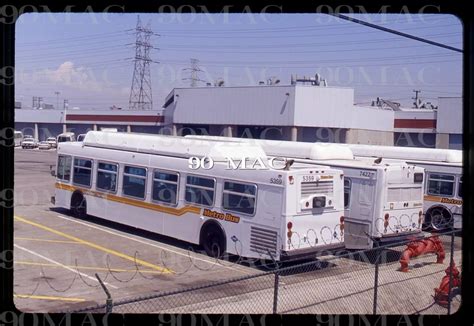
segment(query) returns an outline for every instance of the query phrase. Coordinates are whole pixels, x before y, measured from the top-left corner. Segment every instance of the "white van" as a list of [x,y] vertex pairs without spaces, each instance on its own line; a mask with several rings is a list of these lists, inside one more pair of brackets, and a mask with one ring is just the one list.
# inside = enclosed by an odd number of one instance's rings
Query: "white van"
[[76,140],[75,135],[73,132],[68,132],[60,134],[57,137],[57,142],[58,144],[62,142],[71,142]]

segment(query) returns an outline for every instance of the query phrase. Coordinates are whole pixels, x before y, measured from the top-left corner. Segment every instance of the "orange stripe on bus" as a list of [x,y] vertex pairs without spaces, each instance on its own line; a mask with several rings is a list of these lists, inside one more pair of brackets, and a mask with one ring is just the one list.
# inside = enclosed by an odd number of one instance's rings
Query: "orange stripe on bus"
[[439,202],[441,203],[457,205],[462,205],[463,203],[463,201],[458,199],[449,198],[436,196],[430,195],[425,195],[424,198],[425,201]]
[[177,216],[180,216],[189,213],[200,214],[201,210],[199,207],[191,206],[186,206],[179,208],[168,207],[156,204],[141,201],[109,194],[102,193],[82,188],[64,184],[56,183],[55,187],[63,190],[74,191],[78,190],[82,191],[85,195],[89,195],[100,198],[112,201],[143,208],[158,211]]

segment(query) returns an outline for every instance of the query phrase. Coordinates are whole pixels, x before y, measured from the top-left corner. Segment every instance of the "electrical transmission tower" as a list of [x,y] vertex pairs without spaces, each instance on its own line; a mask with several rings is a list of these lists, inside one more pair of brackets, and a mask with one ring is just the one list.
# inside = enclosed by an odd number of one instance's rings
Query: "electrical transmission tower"
[[184,78],[181,80],[190,80],[190,86],[192,87],[196,87],[198,82],[205,82],[205,81],[199,78],[198,74],[199,72],[203,72],[199,67],[199,60],[192,58],[190,60],[191,64],[191,68],[185,68],[182,70],[189,70],[190,72],[190,77]]
[[157,35],[150,29],[150,22],[144,27],[141,23],[140,17],[138,17],[135,31],[136,35],[134,65],[134,69],[129,101],[129,109],[134,110],[151,110],[153,107],[151,83],[150,62],[158,63],[150,59],[150,50],[155,48],[150,43],[150,39],[152,35]]

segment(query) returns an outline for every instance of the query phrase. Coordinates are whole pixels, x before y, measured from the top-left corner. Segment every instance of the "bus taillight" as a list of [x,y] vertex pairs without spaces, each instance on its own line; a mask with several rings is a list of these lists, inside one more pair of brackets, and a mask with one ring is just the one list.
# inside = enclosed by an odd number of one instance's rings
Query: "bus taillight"
[[291,221],[290,220],[287,224],[288,231],[287,234],[288,238],[291,238],[292,234],[292,231],[291,230],[293,225]]

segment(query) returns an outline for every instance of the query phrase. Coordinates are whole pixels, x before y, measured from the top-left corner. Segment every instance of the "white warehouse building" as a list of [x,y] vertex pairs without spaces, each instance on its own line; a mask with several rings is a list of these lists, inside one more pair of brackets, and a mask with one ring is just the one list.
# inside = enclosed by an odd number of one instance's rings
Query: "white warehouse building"
[[[381,108],[377,106],[364,106],[354,105],[354,90],[350,88],[320,86],[304,84],[293,83],[289,85],[267,85],[232,87],[212,87],[174,88],[166,98],[164,106],[164,125],[172,130],[172,134],[204,134],[239,137],[247,137],[311,142],[318,141],[329,142],[450,148],[460,148],[462,129],[462,98],[440,99],[439,110],[425,109]],[[438,115],[444,119],[438,124]],[[438,125],[443,130],[437,130]]]

